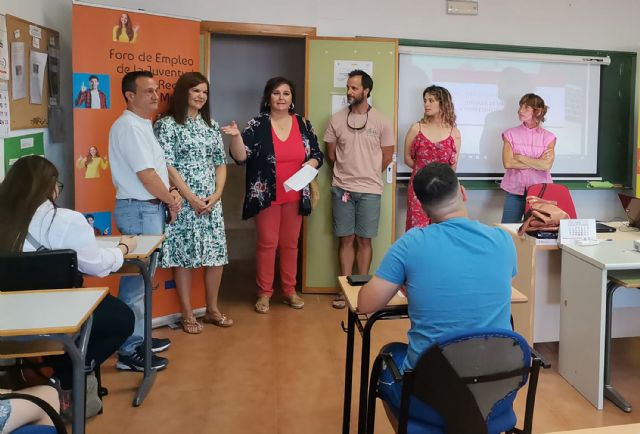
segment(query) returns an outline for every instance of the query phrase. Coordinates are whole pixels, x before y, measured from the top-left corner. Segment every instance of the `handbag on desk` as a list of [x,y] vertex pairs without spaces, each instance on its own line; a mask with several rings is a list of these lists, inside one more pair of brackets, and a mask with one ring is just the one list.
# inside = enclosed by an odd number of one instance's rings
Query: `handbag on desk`
[[519,236],[525,233],[534,233],[539,231],[548,232],[558,232],[561,219],[568,219],[569,215],[564,211],[558,207],[556,202],[542,199],[536,196],[527,196],[526,200],[529,208],[524,217],[524,221],[518,232]]

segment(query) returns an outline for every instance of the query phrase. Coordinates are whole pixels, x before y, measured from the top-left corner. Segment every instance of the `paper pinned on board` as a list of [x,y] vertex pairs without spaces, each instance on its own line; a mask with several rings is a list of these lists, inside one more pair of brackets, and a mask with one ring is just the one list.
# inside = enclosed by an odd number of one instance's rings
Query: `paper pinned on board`
[[11,42],[11,59],[12,81],[11,80],[12,88],[12,100],[18,100],[26,97],[25,56],[25,47],[23,42]]
[[292,190],[299,191],[307,185],[314,179],[318,172],[318,170],[307,164],[306,164],[292,176],[284,182],[284,188],[287,192]]
[[10,112],[9,101],[8,82],[2,80],[0,83],[0,138],[8,136],[10,129]]
[[44,77],[47,58],[48,54],[34,51],[30,51],[30,56],[30,102],[33,104],[42,104],[42,98],[44,83]]
[[334,60],[334,69],[333,86],[336,88],[342,88],[346,87],[349,72],[358,69],[367,73],[371,76],[373,76],[373,61],[351,60]]
[[8,37],[6,25],[6,20],[4,15],[0,15],[0,80],[9,80],[9,64]]

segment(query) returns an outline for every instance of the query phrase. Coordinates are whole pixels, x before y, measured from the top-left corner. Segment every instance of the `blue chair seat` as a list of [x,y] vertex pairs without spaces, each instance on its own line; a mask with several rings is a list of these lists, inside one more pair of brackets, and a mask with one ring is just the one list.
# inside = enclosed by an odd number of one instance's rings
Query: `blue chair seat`
[[[503,432],[530,433],[539,366],[549,367],[537,355],[532,360],[530,348],[524,338],[512,331],[501,329],[479,329],[474,331],[448,335],[440,339],[422,354],[416,366],[401,373],[397,367],[403,364],[408,345],[401,343],[392,343],[384,346],[374,363],[371,378],[367,422],[367,433],[373,433],[376,397],[382,398],[398,421],[398,433],[423,434],[439,434],[463,432],[497,434]],[[516,429],[517,418],[512,406],[519,389],[526,384],[531,373],[531,380],[527,401],[527,413],[523,430]]]
[[27,425],[13,431],[13,434],[57,434],[56,428],[52,426],[38,425]]

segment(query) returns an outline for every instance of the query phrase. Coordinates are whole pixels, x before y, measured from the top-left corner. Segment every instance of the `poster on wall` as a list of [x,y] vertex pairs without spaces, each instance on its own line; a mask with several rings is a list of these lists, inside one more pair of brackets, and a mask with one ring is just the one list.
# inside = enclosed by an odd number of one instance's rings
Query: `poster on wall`
[[349,73],[354,70],[361,70],[373,77],[373,61],[347,60],[334,60],[333,84],[334,88],[341,88],[346,87]]
[[31,75],[29,80],[30,86],[30,104],[42,104],[42,98],[44,86],[45,69],[46,65],[47,57],[46,53],[37,52],[32,50],[30,53],[30,71]]
[[11,42],[11,65],[12,75],[11,79],[12,87],[12,100],[18,100],[26,97],[26,92],[25,58],[25,48],[23,42]]
[[29,155],[37,155],[44,156],[44,133],[34,133],[36,134],[31,134],[12,137],[4,139],[4,168],[6,174],[10,167],[21,157]]
[[[160,101],[159,114],[166,110],[175,82],[184,73],[199,70],[200,31],[199,21],[110,8],[73,4],[73,35],[72,48],[73,70],[73,100],[75,183],[75,201],[76,209],[92,219],[94,230],[104,235],[105,231],[118,235],[112,212],[115,205],[115,191],[112,183],[108,144],[109,129],[127,107],[121,92],[122,77],[128,72],[138,70],[151,71],[157,84]],[[153,292],[153,316],[157,317],[179,312],[179,306],[171,285],[165,284],[172,279],[170,270],[157,269],[154,287],[170,289]],[[204,300],[193,300],[200,304]]]
[[4,81],[0,81],[0,138],[5,137],[9,134],[10,128],[10,110],[9,101],[8,82]]
[[6,18],[4,15],[0,15],[0,80],[9,80],[9,61],[8,42],[8,38],[6,22]]

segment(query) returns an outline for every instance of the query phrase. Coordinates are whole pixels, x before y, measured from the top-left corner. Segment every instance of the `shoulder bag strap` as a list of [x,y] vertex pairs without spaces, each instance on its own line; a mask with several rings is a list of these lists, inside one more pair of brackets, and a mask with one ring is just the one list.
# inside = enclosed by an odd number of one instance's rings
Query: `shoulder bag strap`
[[38,251],[49,250],[40,243],[28,232],[26,236],[26,238],[33,247]]

